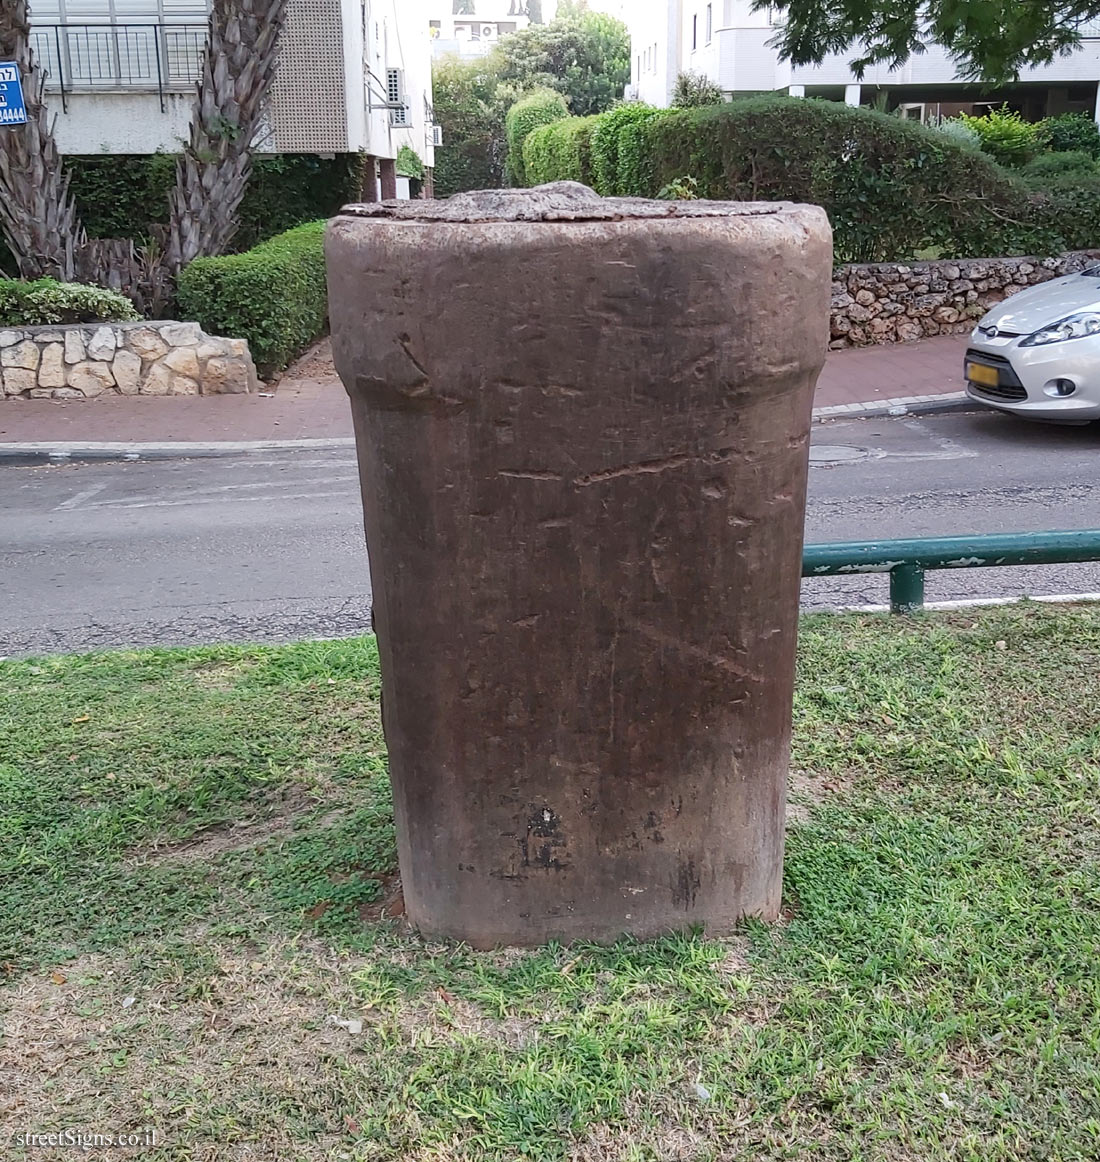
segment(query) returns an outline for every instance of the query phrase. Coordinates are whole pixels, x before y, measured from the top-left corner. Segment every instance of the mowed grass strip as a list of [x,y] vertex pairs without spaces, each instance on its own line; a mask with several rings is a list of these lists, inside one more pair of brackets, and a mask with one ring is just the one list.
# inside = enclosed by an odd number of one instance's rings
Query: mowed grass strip
[[395,864],[373,641],[110,654],[0,664],[0,1132],[156,1128],[159,1143],[143,1159],[484,1159],[1093,1159],[1100,1156],[1100,609],[1027,606],[948,616],[807,618],[803,623],[783,922],[721,941],[688,932],[651,943],[486,954],[418,940],[385,915]]

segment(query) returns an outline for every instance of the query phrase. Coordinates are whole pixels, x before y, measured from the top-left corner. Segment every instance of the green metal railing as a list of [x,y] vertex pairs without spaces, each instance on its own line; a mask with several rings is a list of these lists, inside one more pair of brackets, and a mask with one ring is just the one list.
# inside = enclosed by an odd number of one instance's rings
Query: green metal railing
[[856,575],[868,573],[888,573],[890,577],[890,608],[893,613],[908,613],[923,607],[925,573],[930,570],[1087,562],[1100,561],[1100,529],[864,542],[848,542],[809,544],[804,549],[802,574],[805,578],[832,575]]

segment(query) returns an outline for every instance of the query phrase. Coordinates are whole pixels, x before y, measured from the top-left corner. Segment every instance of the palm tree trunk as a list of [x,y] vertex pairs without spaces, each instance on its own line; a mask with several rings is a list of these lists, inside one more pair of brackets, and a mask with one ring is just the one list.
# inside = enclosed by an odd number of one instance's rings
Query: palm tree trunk
[[251,150],[263,123],[264,105],[277,64],[280,34],[285,22],[287,0],[215,0],[210,20],[210,36],[192,118],[189,142],[178,163],[176,188],[170,196],[170,223],[165,255],[166,264],[173,277],[195,257],[219,255],[227,249],[238,226],[237,214],[251,170]]
[[29,40],[30,26],[27,0],[0,0],[0,60],[18,63],[28,114],[26,125],[0,127],[0,225],[23,278],[52,277],[70,281],[74,276],[76,255],[84,243],[84,235],[63,169],[43,98],[44,75],[33,58]]

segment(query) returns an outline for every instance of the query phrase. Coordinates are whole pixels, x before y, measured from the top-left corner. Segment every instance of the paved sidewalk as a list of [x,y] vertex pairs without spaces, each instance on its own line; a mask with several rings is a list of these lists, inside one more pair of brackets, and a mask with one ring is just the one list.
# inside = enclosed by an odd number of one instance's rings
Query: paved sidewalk
[[[31,443],[161,443],[340,439],[352,437],[350,411],[344,390],[334,374],[327,342],[302,359],[280,382],[273,396],[163,397],[103,397],[90,401],[0,400],[0,450],[5,445]],[[961,366],[968,339],[964,336],[936,337],[918,343],[831,352],[818,385],[814,409],[835,409],[837,414],[962,392]]]

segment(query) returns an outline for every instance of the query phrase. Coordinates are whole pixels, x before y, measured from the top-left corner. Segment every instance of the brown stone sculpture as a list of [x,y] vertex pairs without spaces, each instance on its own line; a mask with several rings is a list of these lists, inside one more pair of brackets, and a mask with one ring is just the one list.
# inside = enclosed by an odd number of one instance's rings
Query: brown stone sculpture
[[352,399],[384,691],[384,712],[407,915],[424,933],[485,946],[660,933],[693,925],[728,933],[745,914],[774,919],[780,906],[784,814],[812,395],[828,342],[831,234],[822,209],[779,203],[651,202],[600,198],[581,185],[562,183],[529,191],[493,191],[428,202],[350,207],[330,225],[327,244],[335,362]]

